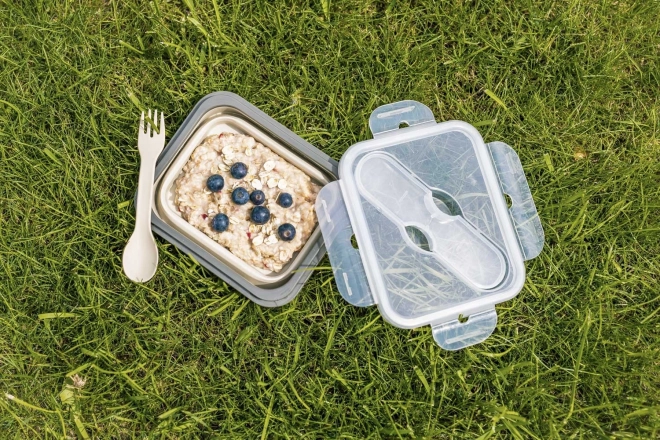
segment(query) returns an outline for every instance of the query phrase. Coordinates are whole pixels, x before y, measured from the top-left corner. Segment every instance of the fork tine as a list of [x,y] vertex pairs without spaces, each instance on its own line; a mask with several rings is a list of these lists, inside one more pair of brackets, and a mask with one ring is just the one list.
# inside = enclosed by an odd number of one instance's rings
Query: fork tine
[[157,132],[156,130],[158,126],[158,118],[157,120],[158,111],[156,108],[154,111],[153,119],[152,134],[153,136],[157,136]]
[[163,112],[161,110],[160,119],[160,124],[159,135],[163,137],[165,136],[165,129]]
[[152,130],[151,123],[151,117],[152,113],[150,108],[148,111],[148,113],[147,130],[146,135],[147,133],[147,136],[151,137]]
[[144,134],[144,117],[145,115],[143,110],[141,116],[140,120],[139,129],[139,133],[140,135]]

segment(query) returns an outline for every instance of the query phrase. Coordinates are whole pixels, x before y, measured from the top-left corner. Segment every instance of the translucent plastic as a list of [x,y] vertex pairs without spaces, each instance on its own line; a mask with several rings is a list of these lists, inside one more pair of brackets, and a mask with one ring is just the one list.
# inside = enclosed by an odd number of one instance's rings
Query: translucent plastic
[[316,210],[319,223],[327,247],[330,260],[338,289],[345,300],[353,305],[362,307],[374,304],[374,300],[371,294],[359,250],[353,247],[351,242],[353,231],[343,199],[339,182],[335,181],[323,187],[319,195]]
[[[357,305],[377,304],[384,318],[398,327],[407,328],[432,325],[435,340],[444,348],[453,350],[480,342],[491,334],[497,321],[494,305],[512,298],[521,290],[525,278],[524,259],[534,257],[543,246],[543,234],[525,177],[515,152],[505,144],[486,145],[476,129],[460,120],[437,124],[428,108],[415,101],[405,101],[378,108],[371,116],[370,125],[375,139],[356,144],[345,153],[340,163],[340,181],[323,188],[318,197],[316,208],[339,289],[348,301]],[[512,197],[513,205],[508,208],[504,199],[503,190]],[[354,249],[350,241],[354,231],[359,250]],[[409,127],[399,128],[404,121]]]
[[506,144],[501,142],[493,142],[488,145],[498,176],[502,192],[510,196],[512,203],[512,208],[508,210],[514,224],[525,260],[533,259],[540,254],[544,244],[544,234],[540,220],[536,210],[531,192],[527,184],[521,162],[514,150]]
[[409,236],[406,227],[412,227],[425,234],[429,243],[429,249],[425,250],[412,241],[405,243],[417,252],[428,252],[464,282],[478,289],[489,289],[498,285],[503,279],[506,268],[502,253],[460,215],[452,215],[441,211],[433,201],[432,190],[415,178],[413,174],[394,160],[392,156],[376,152],[368,155],[361,161],[356,171],[358,186],[363,197],[379,210],[393,223],[399,227],[399,231],[404,239]]

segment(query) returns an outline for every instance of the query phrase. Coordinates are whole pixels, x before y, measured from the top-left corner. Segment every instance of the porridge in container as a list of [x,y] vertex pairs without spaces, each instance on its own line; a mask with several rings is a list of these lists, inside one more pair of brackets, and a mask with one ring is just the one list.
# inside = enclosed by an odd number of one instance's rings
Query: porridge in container
[[226,248],[237,257],[256,268],[279,272],[305,244],[315,228],[317,221],[314,206],[320,187],[311,180],[309,176],[264,145],[247,135],[224,132],[208,137],[195,149],[176,180],[174,201],[183,218],[190,224]]
[[[193,153],[209,138],[209,142],[220,135],[233,136],[257,147],[257,142],[267,148],[266,154],[273,153],[277,162],[281,159],[310,178],[313,184],[308,187],[311,193],[337,179],[337,162],[317,148],[238,95],[228,92],[214,92],[200,99],[170,139],[158,160],[154,177],[156,183],[154,204],[152,212],[152,230],[169,244],[190,257],[192,266],[205,268],[209,274],[218,277],[223,283],[257,304],[267,307],[278,307],[292,301],[303,288],[326,253],[326,249],[315,212],[311,211],[311,218],[303,214],[304,202],[312,203],[317,196],[301,196],[302,186],[294,186],[293,178],[283,177],[288,186],[283,190],[279,188],[279,180],[274,188],[268,188],[268,179],[263,180],[257,175],[262,184],[263,204],[255,206],[249,199],[236,210],[246,215],[242,220],[247,230],[244,237],[230,233],[239,227],[229,222],[229,216],[215,226],[227,227],[222,233],[213,230],[213,222],[219,214],[207,212],[221,205],[233,209],[231,168],[237,160],[245,164],[245,178],[237,179],[249,196],[256,191],[247,179],[248,166],[255,158],[237,150],[231,160],[221,153],[224,147],[206,145],[196,153],[192,162]],[[247,220],[247,215],[253,213],[255,207],[261,207],[259,220],[271,225],[282,215],[295,216],[286,220],[296,232],[284,231],[292,241],[275,245],[263,244],[256,246],[261,254],[254,250],[250,225],[263,227]],[[208,146],[209,157],[219,168],[211,170],[203,169],[210,164],[194,164]],[[291,206],[284,211],[275,198],[281,191],[291,194]],[[208,194],[208,177],[217,175],[211,186],[222,183],[219,198],[215,194]],[[294,254],[286,264],[281,263],[280,252],[275,253],[275,249]],[[231,243],[217,241],[223,236],[239,239],[230,250]],[[205,213],[194,207],[193,199],[207,204]],[[263,266],[267,259],[275,270],[282,264],[281,270],[275,271]],[[195,177],[194,169],[199,169],[208,175]],[[189,198],[189,206],[182,206],[181,196]],[[278,226],[271,228],[279,242]],[[261,234],[265,243],[272,233]],[[296,210],[300,212],[300,222],[296,221]],[[200,214],[196,221],[192,211],[196,211]],[[245,259],[255,259],[256,266]],[[192,185],[190,190],[184,189],[184,185]],[[264,216],[264,209],[273,215]],[[254,197],[259,204],[262,198]],[[223,205],[228,199],[232,203]]]

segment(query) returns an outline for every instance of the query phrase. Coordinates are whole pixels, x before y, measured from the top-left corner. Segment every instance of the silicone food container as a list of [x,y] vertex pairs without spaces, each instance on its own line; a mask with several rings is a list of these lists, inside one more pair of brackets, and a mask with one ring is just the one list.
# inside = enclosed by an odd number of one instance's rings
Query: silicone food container
[[[426,106],[414,101],[404,101],[379,107],[371,115],[369,123],[374,139],[355,144],[346,151],[339,164],[339,180],[326,184],[317,198],[316,209],[339,291],[348,302],[357,306],[377,305],[384,319],[399,328],[414,328],[430,324],[435,341],[444,349],[455,350],[481,342],[492,333],[497,323],[496,304],[510,299],[519,293],[525,281],[524,261],[536,257],[543,247],[544,235],[520,161],[512,148],[501,142],[485,143],[476,129],[467,123],[456,121],[436,123],[432,113]],[[508,208],[504,193],[509,196],[512,203]],[[351,240],[354,235],[357,245],[355,249]]]
[[[156,182],[152,221],[153,230],[256,303],[273,308],[293,300],[327,251],[341,296],[355,306],[377,305],[384,319],[401,329],[431,325],[434,338],[443,349],[454,350],[481,342],[491,334],[497,323],[495,305],[518,295],[525,281],[524,261],[536,257],[543,248],[544,235],[519,158],[510,146],[500,142],[485,144],[478,131],[470,125],[456,120],[437,124],[430,109],[416,101],[404,101],[377,108],[368,120],[374,138],[349,147],[339,164],[245,100],[230,92],[210,93],[198,103],[165,148],[156,167]],[[315,204],[319,224],[302,249],[278,274],[254,268],[183,220],[175,206],[173,195],[174,182],[194,149],[208,136],[226,131],[248,134],[293,164],[322,186]],[[506,206],[505,193],[511,199],[511,206]]]
[[154,205],[152,209],[152,229],[157,234],[191,256],[198,262],[244,295],[260,305],[271,307],[283,305],[295,297],[325,254],[324,242],[318,225],[303,247],[281,271],[276,273],[256,268],[243,261],[182,218],[174,202],[175,181],[194,150],[206,137],[224,132],[240,133],[249,135],[310,176],[314,182],[322,186],[336,179],[338,163],[239,96],[228,92],[219,92],[205,96],[195,107],[168,143],[160,157],[156,167]]

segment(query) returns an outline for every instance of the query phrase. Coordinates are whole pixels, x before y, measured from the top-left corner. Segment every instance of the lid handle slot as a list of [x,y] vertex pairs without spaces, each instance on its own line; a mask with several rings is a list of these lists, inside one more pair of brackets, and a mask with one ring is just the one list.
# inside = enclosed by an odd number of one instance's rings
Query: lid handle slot
[[371,115],[369,121],[369,125],[374,137],[375,138],[399,129],[401,124],[406,124],[410,127],[426,124],[435,124],[435,119],[430,109],[426,106],[416,101],[411,100],[407,100],[381,106],[374,110]]
[[446,350],[457,350],[480,343],[489,337],[497,326],[497,315],[495,309],[493,308],[469,316],[467,321],[462,322],[458,319],[440,324],[431,326],[434,339],[439,346]]
[[502,142],[491,142],[488,146],[498,177],[502,192],[511,198],[511,206],[508,210],[517,234],[519,243],[525,260],[533,259],[540,254],[544,244],[544,232],[519,158],[515,151],[508,145]]
[[[441,211],[433,201],[432,190],[422,182],[416,178],[414,174],[388,154],[373,152],[365,156],[356,168],[357,184],[360,194],[393,223],[399,226],[404,239],[409,238],[406,228],[419,230],[428,240],[429,250],[419,250],[430,253],[463,281],[479,289],[492,289],[501,283],[506,273],[506,262],[500,250],[461,216],[451,216]],[[418,246],[410,239],[409,245],[417,250]]]
[[315,206],[320,226],[326,246],[337,286],[343,298],[352,305],[364,307],[374,304],[361,258],[359,250],[353,247],[351,241],[353,231],[345,204],[342,196],[339,181],[334,181],[322,188],[318,195]]

